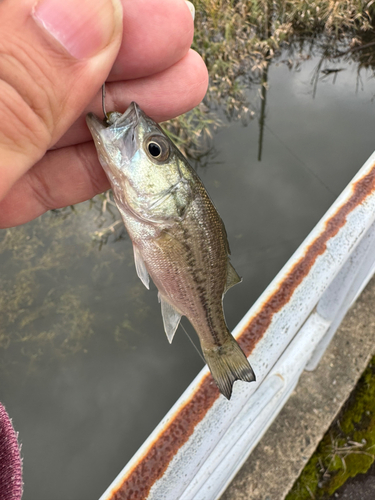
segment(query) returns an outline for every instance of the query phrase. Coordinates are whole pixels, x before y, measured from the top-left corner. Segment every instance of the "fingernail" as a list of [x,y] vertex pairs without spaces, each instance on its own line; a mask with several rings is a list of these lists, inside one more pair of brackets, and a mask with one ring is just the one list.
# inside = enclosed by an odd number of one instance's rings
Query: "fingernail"
[[188,0],[185,0],[186,3],[190,11],[194,21],[195,18],[195,8],[193,4]]
[[121,3],[117,0],[41,0],[34,6],[32,15],[36,22],[40,25],[74,57],[78,59],[83,59],[91,57],[107,46],[112,39],[117,24],[122,21]]

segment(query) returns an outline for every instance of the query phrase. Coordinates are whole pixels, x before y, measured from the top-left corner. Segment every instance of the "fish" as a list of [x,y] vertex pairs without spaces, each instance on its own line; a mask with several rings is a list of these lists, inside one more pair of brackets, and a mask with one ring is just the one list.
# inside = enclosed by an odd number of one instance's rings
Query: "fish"
[[145,286],[149,289],[150,277],[157,287],[165,332],[171,344],[182,315],[186,316],[197,333],[204,358],[221,393],[229,400],[235,380],[255,381],[255,375],[242,349],[228,330],[223,311],[223,298],[228,289],[242,281],[230,261],[230,251],[224,224],[197,174],[179,150],[156,122],[146,115],[136,103],[132,102],[125,113],[113,112],[107,113],[104,121],[91,112],[87,115],[86,120],[95,144],[99,160],[110,182],[115,201],[133,245],[136,272]]

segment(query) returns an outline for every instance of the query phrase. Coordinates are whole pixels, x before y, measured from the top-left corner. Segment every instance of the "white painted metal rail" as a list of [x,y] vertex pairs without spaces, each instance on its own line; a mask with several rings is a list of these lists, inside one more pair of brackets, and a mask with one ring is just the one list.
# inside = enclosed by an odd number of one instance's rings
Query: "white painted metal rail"
[[246,354],[257,375],[257,383],[236,382],[230,402],[220,395],[207,369],[203,369],[133,458],[99,500],[213,500],[218,499],[279,412],[296,385],[302,370],[315,368],[346,312],[365,286],[375,270],[375,152],[235,329],[234,334]]

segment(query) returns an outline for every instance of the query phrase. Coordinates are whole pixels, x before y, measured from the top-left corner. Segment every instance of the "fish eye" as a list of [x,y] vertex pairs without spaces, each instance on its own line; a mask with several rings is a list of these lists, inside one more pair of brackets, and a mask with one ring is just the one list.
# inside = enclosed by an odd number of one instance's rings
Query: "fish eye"
[[154,142],[150,142],[148,145],[148,150],[152,157],[157,158],[161,155],[161,150],[160,146],[156,143]]
[[146,152],[151,160],[157,160],[157,162],[163,162],[167,160],[169,156],[170,152],[170,147],[168,142],[166,138],[160,135],[154,136],[146,138],[145,146]]

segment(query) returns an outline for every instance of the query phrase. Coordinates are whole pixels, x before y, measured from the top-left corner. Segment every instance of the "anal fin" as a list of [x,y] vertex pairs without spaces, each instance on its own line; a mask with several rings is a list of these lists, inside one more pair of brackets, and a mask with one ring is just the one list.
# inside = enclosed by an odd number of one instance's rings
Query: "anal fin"
[[181,318],[181,314],[162,297],[159,292],[158,298],[161,303],[161,308],[163,321],[165,332],[167,336],[169,342],[172,343],[173,338],[179,324]]

